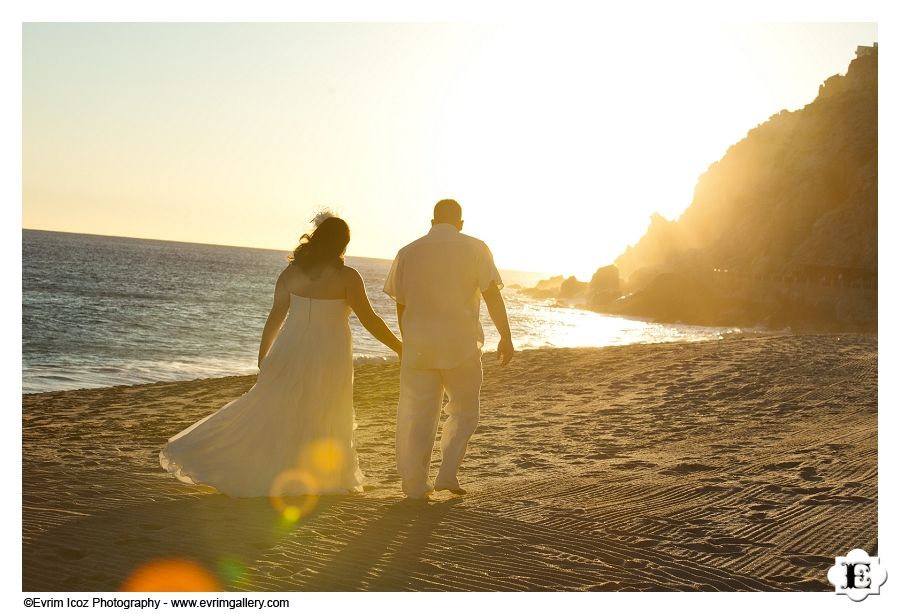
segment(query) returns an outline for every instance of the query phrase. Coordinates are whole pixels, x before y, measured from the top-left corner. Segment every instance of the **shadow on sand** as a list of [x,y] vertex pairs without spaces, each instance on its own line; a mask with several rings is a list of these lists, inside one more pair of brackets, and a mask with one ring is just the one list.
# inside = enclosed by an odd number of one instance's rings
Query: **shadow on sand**
[[402,590],[408,587],[411,572],[421,569],[421,556],[435,529],[460,499],[423,503],[394,499],[373,499],[355,496],[319,498],[309,514],[294,523],[283,520],[266,498],[234,499],[216,493],[123,507],[63,522],[23,545],[23,591],[116,591],[135,570],[152,561],[169,558],[192,559],[214,574],[224,590]]
[[[724,568],[722,561],[734,556],[732,551],[700,557],[674,556],[670,549],[679,543],[583,524],[574,515],[563,523],[539,509],[522,518],[463,499],[438,500],[427,503],[361,496],[321,497],[308,515],[293,523],[285,522],[266,498],[236,499],[210,493],[107,510],[61,523],[23,544],[23,591],[116,591],[135,570],[150,562],[171,557],[191,559],[216,576],[223,590],[278,591],[375,591],[664,590],[774,590],[770,582]],[[823,581],[795,579],[778,590],[826,590]],[[671,531],[685,523],[672,521]],[[756,547],[744,541],[739,549]]]

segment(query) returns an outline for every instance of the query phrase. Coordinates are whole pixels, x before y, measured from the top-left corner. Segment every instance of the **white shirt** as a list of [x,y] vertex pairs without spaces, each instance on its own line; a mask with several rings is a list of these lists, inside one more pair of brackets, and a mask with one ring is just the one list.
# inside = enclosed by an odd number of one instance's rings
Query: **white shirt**
[[459,365],[483,348],[484,336],[480,321],[481,293],[489,289],[492,282],[502,289],[503,283],[494,263],[492,254],[484,242],[460,232],[452,224],[434,224],[428,234],[402,248],[397,254],[385,283],[384,291],[398,303],[405,306],[402,322],[403,342],[403,363],[414,368],[431,369],[449,369]]

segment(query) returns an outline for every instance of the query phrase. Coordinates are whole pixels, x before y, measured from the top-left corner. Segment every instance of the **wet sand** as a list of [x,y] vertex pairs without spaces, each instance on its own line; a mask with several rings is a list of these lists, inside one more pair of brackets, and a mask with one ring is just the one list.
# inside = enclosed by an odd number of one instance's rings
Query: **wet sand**
[[486,354],[481,423],[470,444],[460,477],[470,493],[462,498],[443,495],[429,503],[407,503],[400,495],[393,454],[398,366],[364,365],[356,368],[355,393],[360,461],[368,481],[364,495],[307,499],[311,513],[293,523],[280,517],[267,498],[234,499],[179,482],[159,468],[157,453],[167,438],[251,388],[255,376],[23,395],[23,591],[116,591],[135,570],[154,560],[176,557],[201,564],[225,590],[704,590],[833,590],[825,576],[835,557],[858,547],[877,553],[877,344],[875,336],[822,335],[731,338],[706,343],[522,351],[506,369]]

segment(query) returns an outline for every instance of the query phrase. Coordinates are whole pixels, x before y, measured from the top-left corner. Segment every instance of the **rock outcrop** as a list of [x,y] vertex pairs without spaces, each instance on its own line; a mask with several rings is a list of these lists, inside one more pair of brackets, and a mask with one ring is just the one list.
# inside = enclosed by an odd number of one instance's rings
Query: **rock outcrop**
[[797,111],[781,111],[752,130],[699,178],[692,202],[676,222],[655,214],[645,235],[615,260],[628,295],[618,300],[594,306],[605,311],[669,321],[715,324],[790,326],[803,328],[874,329],[877,321],[877,48],[852,60],[846,75],[836,75],[824,81],[815,100]]

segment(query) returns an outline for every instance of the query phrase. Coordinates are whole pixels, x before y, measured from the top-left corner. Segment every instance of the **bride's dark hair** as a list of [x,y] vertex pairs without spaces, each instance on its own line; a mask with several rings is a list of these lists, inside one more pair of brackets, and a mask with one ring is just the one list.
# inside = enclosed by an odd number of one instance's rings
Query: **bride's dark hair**
[[350,241],[350,232],[349,227],[345,221],[337,217],[328,217],[319,223],[311,234],[305,234],[301,236],[299,244],[288,259],[306,273],[324,264],[343,265],[343,252]]

